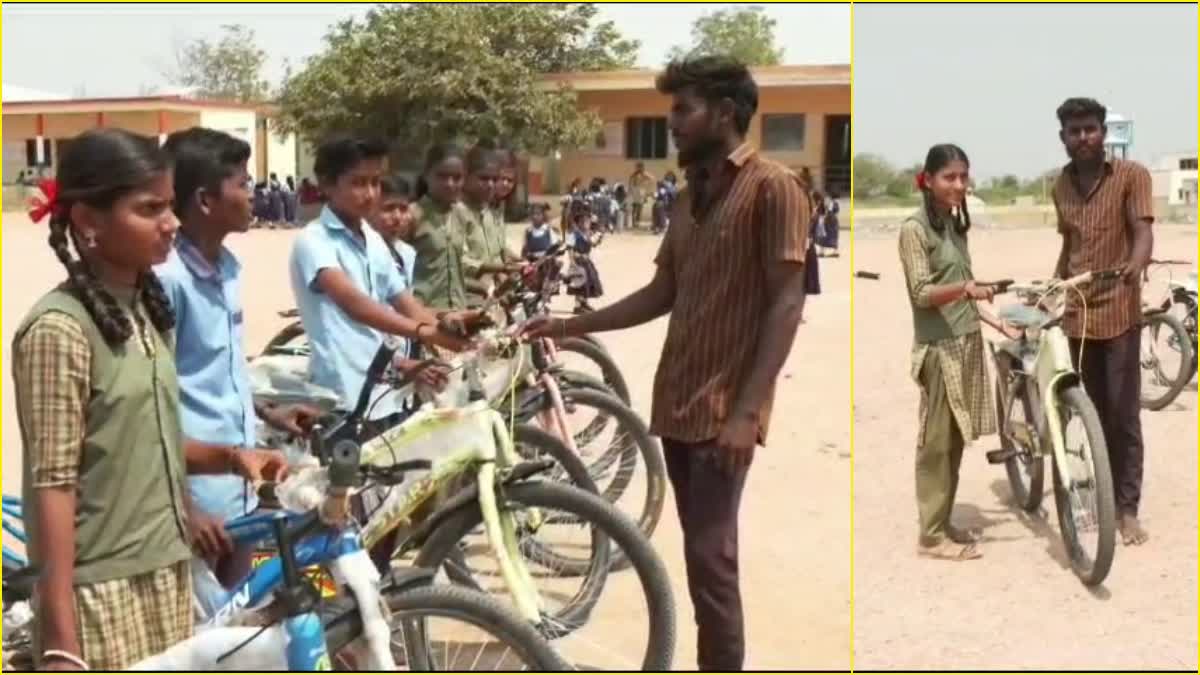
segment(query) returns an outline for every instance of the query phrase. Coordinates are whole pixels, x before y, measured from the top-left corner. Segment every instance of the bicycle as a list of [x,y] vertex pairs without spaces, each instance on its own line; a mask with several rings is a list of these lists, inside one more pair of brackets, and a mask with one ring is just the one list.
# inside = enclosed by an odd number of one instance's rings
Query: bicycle
[[[1111,568],[1114,553],[1116,520],[1112,479],[1106,442],[1096,409],[1084,389],[1082,379],[1073,364],[1070,346],[1061,324],[1062,314],[1052,316],[1041,309],[1046,301],[1090,283],[1119,279],[1120,269],[1081,274],[1065,280],[1016,285],[1009,280],[992,284],[998,293],[1014,292],[1024,303],[1002,308],[1000,317],[1023,332],[1019,339],[988,344],[997,372],[995,401],[1002,449],[987,452],[988,463],[1004,464],[1016,504],[1025,511],[1034,512],[1043,498],[1044,462],[1048,455],[1052,461],[1055,500],[1061,535],[1073,570],[1086,586],[1101,584]],[[1068,447],[1070,426],[1079,421],[1083,443],[1080,447]],[[1095,551],[1087,551],[1080,539],[1081,533],[1096,531]]]
[[[1188,298],[1185,286],[1170,279],[1168,283],[1168,296],[1156,303],[1144,303],[1140,328],[1142,333],[1139,363],[1144,375],[1140,395],[1141,407],[1151,410],[1161,410],[1173,402],[1196,374],[1195,315],[1194,296]],[[1148,280],[1150,267],[1165,267],[1171,265],[1187,265],[1188,261],[1172,260],[1151,260],[1144,279]],[[1183,302],[1184,314],[1182,318],[1171,313],[1177,297]],[[1185,322],[1190,318],[1192,329],[1190,333]]]
[[[517,468],[518,456],[503,415],[487,403],[480,371],[483,358],[490,355],[511,362],[515,342],[492,339],[481,354],[463,358],[460,365],[470,383],[470,401],[460,407],[438,409],[427,403],[398,425],[368,439],[363,432],[370,397],[381,382],[403,391],[407,379],[388,372],[394,344],[386,340],[375,355],[353,412],[335,420],[323,436],[329,440],[362,440],[362,464],[386,472],[391,467],[428,469],[430,473],[405,491],[391,490],[367,517],[361,539],[368,550],[380,545],[392,546],[392,561],[413,553],[416,566],[445,570],[452,581],[482,591],[474,573],[453,543],[478,530],[485,532],[487,550],[496,560],[503,590],[510,595],[520,615],[551,639],[565,638],[583,628],[600,597],[612,565],[610,543],[620,548],[643,586],[649,625],[640,666],[650,670],[668,669],[673,658],[674,608],[666,570],[638,526],[594,493],[595,487],[581,461],[551,436],[552,459],[530,468]],[[541,527],[558,524],[587,527],[590,536],[581,588],[554,611],[545,611],[524,558],[550,565],[564,557],[537,541],[518,541],[518,534],[536,533]],[[577,485],[525,480],[558,465]],[[566,517],[543,518],[541,507],[566,509]],[[466,531],[460,529],[462,522],[472,523]],[[309,449],[320,456],[321,448]]]
[[[400,624],[404,663],[417,670],[438,668],[437,653],[429,636],[428,621],[432,618],[451,618],[484,630],[502,642],[527,665],[536,670],[564,670],[567,666],[531,626],[484,594],[466,589],[432,586],[433,570],[393,570],[385,582],[360,546],[358,530],[348,516],[350,495],[365,473],[360,464],[360,447],[343,439],[326,456],[326,467],[303,469],[275,489],[286,510],[237,518],[226,525],[234,542],[252,545],[273,537],[280,555],[251,572],[193,637],[131,666],[132,670],[331,670],[331,654],[339,654],[361,636],[366,648],[356,650],[370,670],[395,670],[390,624]],[[350,590],[349,606],[326,621],[321,618],[318,593],[301,575],[299,569],[313,565],[328,566],[341,584]],[[461,661],[443,664],[451,670],[462,670]],[[504,660],[502,670],[513,670],[512,664]]]

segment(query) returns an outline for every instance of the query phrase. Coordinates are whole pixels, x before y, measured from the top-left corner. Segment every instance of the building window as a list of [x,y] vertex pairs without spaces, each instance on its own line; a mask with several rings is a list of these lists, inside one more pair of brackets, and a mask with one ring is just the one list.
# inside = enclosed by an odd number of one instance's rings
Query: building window
[[806,116],[802,114],[763,115],[763,149],[767,151],[803,151],[805,143]]
[[627,118],[626,123],[626,159],[665,159],[668,155],[668,142],[667,119],[663,117],[652,117],[648,118]]
[[[26,166],[30,167],[34,167],[38,166],[36,139],[26,139],[25,145],[26,147]],[[49,166],[52,162],[51,147],[50,139],[42,138],[43,159],[43,163]]]
[[1198,163],[1196,158],[1185,158],[1179,160],[1179,170],[1197,170]]

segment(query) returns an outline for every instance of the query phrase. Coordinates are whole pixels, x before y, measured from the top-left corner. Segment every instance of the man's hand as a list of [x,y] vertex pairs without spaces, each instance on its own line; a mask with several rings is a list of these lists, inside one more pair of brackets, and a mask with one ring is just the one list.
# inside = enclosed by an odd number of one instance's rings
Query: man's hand
[[1149,263],[1149,259],[1144,259],[1134,256],[1123,266],[1122,275],[1123,281],[1127,283],[1134,283],[1141,279]]
[[568,320],[543,315],[535,317],[526,322],[521,330],[521,336],[526,339],[535,339],[539,338],[560,339],[570,335]]
[[233,471],[255,486],[265,480],[278,482],[287,476],[287,460],[283,453],[275,450],[259,449],[241,450],[234,452],[231,461]]
[[[437,362],[424,366],[411,378],[415,383],[426,386],[437,392],[442,392],[448,383],[450,370],[448,364]],[[396,362],[396,369],[402,374],[408,377],[424,362],[411,359],[403,359]]]
[[322,413],[318,409],[302,404],[295,405],[263,406],[259,411],[261,418],[269,425],[287,432],[293,436],[301,436],[309,432],[312,426]]
[[232,553],[234,547],[232,540],[221,521],[194,508],[189,511],[188,525],[192,548],[195,553],[206,560],[210,560],[220,558]]
[[718,464],[731,477],[739,470],[743,470],[751,465],[759,435],[759,426],[756,413],[736,413],[725,421],[716,443],[720,454],[717,458]]

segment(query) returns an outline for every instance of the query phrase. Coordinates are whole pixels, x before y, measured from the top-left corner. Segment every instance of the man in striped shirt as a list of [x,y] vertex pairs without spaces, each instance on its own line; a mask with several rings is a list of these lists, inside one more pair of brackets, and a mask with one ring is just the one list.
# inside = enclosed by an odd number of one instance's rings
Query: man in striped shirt
[[738,576],[738,511],[743,486],[756,446],[765,442],[777,375],[789,353],[799,325],[805,290],[804,264],[810,212],[809,198],[798,176],[785,167],[760,157],[744,140],[757,106],[757,87],[745,65],[717,56],[671,62],[657,80],[658,91],[673,97],[669,123],[688,183],[672,207],[671,226],[658,251],[656,276],[642,289],[600,311],[564,320],[543,318],[531,322],[526,333],[553,338],[634,327],[670,313],[669,327],[654,385],[651,428],[662,440],[684,537],[688,582],[698,628],[698,665],[701,670],[741,670],[744,658],[744,630]]
[[1070,98],[1059,107],[1060,136],[1070,160],[1055,183],[1053,194],[1062,246],[1055,272],[1059,279],[1089,271],[1124,268],[1122,280],[1085,287],[1086,307],[1075,294],[1069,294],[1064,324],[1076,360],[1082,343],[1082,363],[1078,364],[1085,387],[1099,414],[1110,459],[1119,528],[1125,545],[1140,545],[1149,539],[1138,519],[1144,459],[1140,417],[1140,362],[1141,276],[1151,257],[1153,243],[1151,174],[1142,166],[1129,160],[1107,159],[1104,148],[1106,108],[1091,98]]

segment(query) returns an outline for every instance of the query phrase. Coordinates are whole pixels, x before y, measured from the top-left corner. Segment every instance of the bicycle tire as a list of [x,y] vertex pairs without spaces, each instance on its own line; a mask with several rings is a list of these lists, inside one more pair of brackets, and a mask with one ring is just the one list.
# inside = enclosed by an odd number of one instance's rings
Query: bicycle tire
[[[1042,502],[1044,491],[1044,458],[1039,454],[1031,455],[1022,451],[1021,455],[1008,458],[1004,463],[1014,501],[1025,512],[1035,512]],[[1006,431],[1007,423],[1011,417],[1011,411],[1005,409],[1006,387],[998,374],[995,385],[995,405],[997,412],[997,421],[1000,426],[1000,439],[1002,449],[1006,451],[1016,451],[1015,443]],[[1036,421],[1033,415],[1033,410],[1025,384],[1019,397],[1022,412],[1026,424],[1030,425],[1036,432]],[[1029,484],[1027,487],[1021,473],[1024,468],[1028,469]],[[1014,366],[1011,358],[1008,369]]]
[[[563,671],[571,669],[535,628],[490,596],[458,586],[433,585],[406,589],[383,589],[383,598],[392,614],[392,622],[408,614],[430,614],[457,619],[483,629],[522,655],[532,671]],[[349,607],[325,624],[325,636],[332,657],[361,635],[362,629],[361,617],[351,593],[347,601]],[[412,644],[406,644],[405,649],[412,649]]]
[[[1143,317],[1139,330],[1155,330],[1156,325],[1164,326],[1172,335],[1180,350],[1180,361],[1179,372],[1170,377],[1170,384],[1161,396],[1148,398],[1143,387],[1140,397],[1141,407],[1153,411],[1161,410],[1172,403],[1194,375],[1194,370],[1190,367],[1194,358],[1192,351],[1191,338],[1178,318],[1165,312],[1159,312]],[[1164,376],[1168,374],[1159,372]]]
[[[619,463],[613,479],[606,487],[597,484],[606,500],[615,505],[631,483],[639,454],[646,471],[646,495],[639,514],[633,514],[642,532],[649,538],[655,531],[665,503],[667,479],[665,461],[660,444],[651,436],[648,428],[640,416],[617,398],[597,390],[577,388],[563,391],[564,403],[569,406],[591,406],[617,422],[618,433],[624,431],[630,433],[630,442],[612,445],[595,461],[587,466],[589,474],[592,478],[614,463]],[[587,426],[577,437],[588,432]]]
[[604,381],[615,393],[620,400],[627,405],[631,405],[631,399],[628,385],[618,365],[605,348],[599,345],[595,338],[590,339],[578,337],[571,337],[556,341],[556,346],[559,351],[565,351],[575,353],[585,357],[598,365]]
[[[600,497],[575,487],[544,481],[526,481],[507,486],[504,491],[504,503],[531,507],[567,510],[594,526],[611,543],[615,543],[628,559],[640,580],[645,598],[649,627],[641,669],[649,671],[669,671],[673,659],[675,639],[675,609],[670,580],[665,566],[635,522]],[[425,541],[415,561],[416,566],[436,568],[448,559],[460,540],[482,524],[482,516],[477,502],[462,506],[444,520]],[[552,623],[570,624],[571,612],[577,612],[578,607],[568,607],[551,622],[543,621],[543,627]],[[600,584],[592,591],[595,597],[584,598],[590,611],[604,584]],[[607,575],[607,564],[593,564],[593,573]],[[537,555],[547,554],[543,547],[529,547]],[[585,582],[584,590],[592,586]]]
[[1094,405],[1080,385],[1070,385],[1059,391],[1059,400],[1082,421],[1089,446],[1096,493],[1098,538],[1095,559],[1089,560],[1079,543],[1068,497],[1062,485],[1062,468],[1054,461],[1055,477],[1054,481],[1056,508],[1058,515],[1060,531],[1073,571],[1086,586],[1094,586],[1103,582],[1111,568],[1115,549],[1116,522],[1114,492],[1108,451],[1099,417]]

